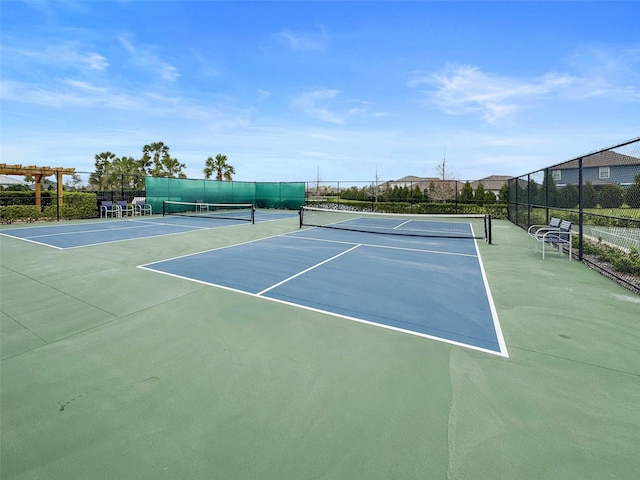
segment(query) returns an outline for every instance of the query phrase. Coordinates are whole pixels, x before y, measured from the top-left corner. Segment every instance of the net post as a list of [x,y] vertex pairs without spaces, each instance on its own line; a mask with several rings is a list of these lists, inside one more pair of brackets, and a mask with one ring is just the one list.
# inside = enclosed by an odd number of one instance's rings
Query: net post
[[304,207],[302,205],[299,209],[299,228],[302,228],[303,226],[303,211]]
[[162,205],[162,216],[164,217],[166,213],[166,202],[167,201],[163,200]]
[[486,220],[487,229],[486,234],[487,242],[488,244],[492,244],[492,218],[491,214],[488,214]]
[[254,224],[255,224],[255,213],[256,209],[254,204],[251,204],[251,210],[250,214],[251,218],[251,223]]

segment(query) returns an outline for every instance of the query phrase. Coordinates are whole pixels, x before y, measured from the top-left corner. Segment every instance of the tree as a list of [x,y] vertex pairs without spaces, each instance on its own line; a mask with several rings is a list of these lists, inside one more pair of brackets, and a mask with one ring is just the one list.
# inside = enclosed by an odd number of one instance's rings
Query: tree
[[82,178],[76,173],[74,173],[71,177],[71,179],[67,179],[66,183],[65,181],[65,186],[69,188],[70,189],[76,190],[80,188],[82,183]]
[[429,184],[430,196],[434,201],[446,202],[448,200],[455,198],[455,188],[453,178],[447,169],[446,160],[443,156],[442,162],[438,164],[436,168],[439,181]]
[[596,208],[598,201],[598,194],[593,186],[592,182],[588,181],[583,185],[582,191],[582,208]]
[[544,180],[541,187],[538,192],[538,204],[542,206],[556,206],[556,202],[557,188],[554,180],[553,179],[551,171],[548,168],[545,172]]
[[504,183],[500,189],[498,197],[498,201],[501,203],[508,203],[509,197],[509,189],[508,184]]
[[231,181],[235,171],[234,167],[228,164],[227,156],[222,154],[217,154],[215,159],[208,157],[203,171],[205,178],[210,179],[215,173],[216,180],[220,181],[224,180]]
[[5,191],[30,191],[31,189],[28,185],[18,184],[13,184],[15,185],[10,185],[4,188]]
[[477,205],[482,206],[484,202],[485,198],[485,192],[484,185],[480,182],[479,182],[474,195],[475,199]]
[[112,162],[110,174],[111,182],[114,188],[131,189],[142,189],[144,186],[144,175],[145,173],[142,160],[137,160],[132,157],[124,157],[117,158]]
[[162,142],[155,142],[143,146],[143,155],[141,159],[142,166],[146,173],[151,174],[155,166],[160,164],[162,158],[169,155],[169,147]]
[[117,158],[114,153],[107,151],[108,152],[103,152],[94,156],[95,162],[95,171],[89,176],[88,184],[98,190],[103,190],[108,188],[107,182],[109,181],[108,176],[111,170],[111,163]]
[[143,156],[141,160],[141,167],[150,175],[156,177],[186,178],[186,174],[182,172],[186,165],[171,157],[169,151],[169,147],[162,142],[154,142],[143,147]]
[[423,200],[423,194],[418,184],[415,184],[411,190],[410,197],[410,199],[414,202],[419,202]]
[[618,208],[622,205],[624,196],[624,189],[621,185],[617,184],[606,184],[601,190],[599,194],[599,202],[602,208]]
[[573,208],[577,207],[579,194],[577,187],[571,184],[567,184],[565,187],[558,190],[556,200],[557,198],[557,206],[563,208]]
[[485,193],[483,201],[486,204],[492,204],[496,203],[496,196],[492,191],[488,190]]
[[378,200],[378,196],[380,193],[379,180],[380,180],[377,169],[376,167],[375,177],[375,181],[371,186],[371,195],[375,203],[376,201],[376,204]]
[[640,208],[640,172],[634,176],[634,184],[628,187],[625,193],[625,203],[631,208]]
[[461,191],[460,200],[461,202],[466,203],[472,203],[474,200],[474,196],[473,189],[470,183],[470,182],[467,181],[464,185]]

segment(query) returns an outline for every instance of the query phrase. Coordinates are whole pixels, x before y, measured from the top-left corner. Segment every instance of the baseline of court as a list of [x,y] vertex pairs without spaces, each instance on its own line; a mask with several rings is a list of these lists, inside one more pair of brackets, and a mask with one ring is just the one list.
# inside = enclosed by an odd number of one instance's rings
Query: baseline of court
[[[229,219],[207,218],[196,218],[185,216],[173,216],[167,217],[153,216],[145,219],[118,219],[97,221],[39,225],[11,228],[3,228],[0,234],[59,249],[76,248],[127,240],[131,240],[196,231],[199,230],[241,225],[250,223]],[[256,222],[264,222],[297,217],[296,213],[282,212],[256,212]]]
[[471,239],[447,239],[406,237],[382,238],[376,234],[317,229],[306,229],[301,231],[139,266],[144,269],[322,312],[357,321],[434,339],[504,356],[508,355],[475,241]]

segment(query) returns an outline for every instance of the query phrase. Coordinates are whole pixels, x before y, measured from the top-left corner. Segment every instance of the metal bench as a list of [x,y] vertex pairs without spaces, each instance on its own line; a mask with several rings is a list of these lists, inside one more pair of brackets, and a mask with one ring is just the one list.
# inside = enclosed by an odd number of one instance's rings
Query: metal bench
[[529,235],[529,239],[535,239],[536,253],[538,245],[542,245],[542,259],[545,259],[545,246],[549,245],[557,248],[560,255],[561,255],[564,247],[567,246],[569,261],[572,259],[572,237],[573,233],[571,229],[572,223],[566,220],[552,219],[553,225],[551,222],[546,226],[537,226],[540,227],[532,230],[533,225],[528,231]]

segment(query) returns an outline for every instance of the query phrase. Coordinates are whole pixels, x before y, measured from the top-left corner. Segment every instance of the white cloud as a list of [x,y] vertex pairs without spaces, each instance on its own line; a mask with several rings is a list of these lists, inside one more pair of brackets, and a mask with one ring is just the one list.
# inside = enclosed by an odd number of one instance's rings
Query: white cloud
[[343,124],[345,121],[345,116],[331,111],[328,107],[322,105],[328,102],[327,101],[335,99],[339,94],[339,90],[333,89],[322,88],[304,93],[295,98],[293,104],[303,112],[317,119],[327,122],[337,124]]
[[285,28],[275,35],[276,39],[283,43],[293,50],[304,51],[321,51],[325,49],[328,43],[328,36],[323,28],[319,33],[303,32],[292,32]]
[[84,70],[103,71],[107,69],[110,65],[106,57],[94,51],[87,50],[76,42],[56,42],[39,48],[34,48],[8,47],[3,45],[1,49],[5,64],[9,61],[14,68],[19,67],[29,69],[33,62],[39,66],[47,65]]
[[548,74],[532,79],[525,79],[484,73],[479,68],[471,66],[448,66],[443,72],[426,75],[422,74],[414,76],[408,83],[409,87],[432,86],[433,90],[427,91],[430,101],[448,113],[455,114],[480,113],[486,122],[492,123],[528,106],[533,100],[542,98],[561,91],[574,84],[577,79],[568,75]]
[[142,46],[135,46],[125,35],[120,35],[118,39],[120,43],[130,54],[135,65],[148,69],[164,80],[172,82],[177,80],[181,75],[176,67],[164,61],[160,60],[154,52],[154,47],[144,45]]
[[359,115],[366,113],[369,102],[354,99],[341,96],[341,91],[336,89],[324,88],[316,88],[316,89],[302,93],[293,100],[293,104],[297,109],[314,118],[322,121],[338,125],[343,125],[350,119]]
[[581,79],[580,86],[572,92],[579,98],[606,97],[615,100],[629,101],[640,100],[640,48],[631,48],[619,50],[613,50],[602,47],[593,46],[574,51],[569,58],[569,66],[578,72]]
[[272,92],[266,90],[260,89],[257,90],[258,97],[258,101],[263,101],[270,97],[272,94]]

